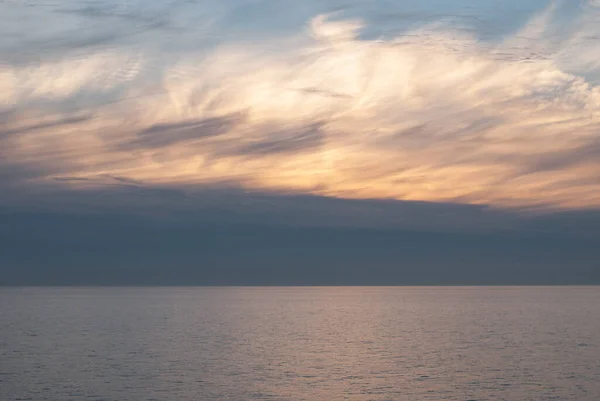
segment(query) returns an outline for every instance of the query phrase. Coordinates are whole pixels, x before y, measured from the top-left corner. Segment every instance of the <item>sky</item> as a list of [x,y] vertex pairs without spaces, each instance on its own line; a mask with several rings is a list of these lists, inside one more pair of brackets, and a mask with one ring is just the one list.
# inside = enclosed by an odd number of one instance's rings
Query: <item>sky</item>
[[92,0],[6,0],[0,8],[0,284],[585,284],[600,283],[600,73],[600,2],[596,0],[546,1],[405,0],[309,1]]

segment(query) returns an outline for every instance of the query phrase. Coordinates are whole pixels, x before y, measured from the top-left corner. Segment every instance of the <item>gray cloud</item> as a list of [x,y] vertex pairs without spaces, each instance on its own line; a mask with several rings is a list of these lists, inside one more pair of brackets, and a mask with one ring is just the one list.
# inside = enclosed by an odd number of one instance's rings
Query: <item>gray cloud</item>
[[257,138],[252,138],[252,141],[232,141],[229,145],[221,146],[224,150],[217,150],[218,154],[236,155],[247,157],[251,157],[292,153],[313,150],[320,147],[325,139],[325,135],[321,129],[322,123],[316,123],[298,127],[293,127],[285,130],[269,131],[269,127],[265,127],[264,132],[260,132]]
[[[206,189],[189,199],[187,205],[196,204],[194,209],[177,209],[176,204],[183,194],[153,189],[124,188],[65,195],[66,203],[56,202],[64,210],[39,207],[32,209],[0,208],[0,272],[4,284],[30,285],[43,284],[66,285],[167,285],[176,284],[195,285],[210,284],[233,285],[303,285],[528,284],[594,284],[600,282],[600,238],[596,229],[600,221],[600,211],[594,210],[539,215],[493,210],[480,206],[389,201],[356,201],[304,196],[264,194],[247,194],[239,190],[223,188]],[[101,204],[116,195],[122,202],[124,193],[133,197],[133,202],[116,209],[101,208]],[[81,195],[94,199],[98,207],[83,197],[85,209],[74,208],[73,202]],[[171,213],[163,213],[166,199]]]
[[241,121],[241,115],[228,115],[230,116],[203,119],[167,124],[157,124],[152,126],[137,133],[135,139],[123,144],[123,148],[128,149],[145,149],[143,148],[157,149],[164,148],[172,145],[192,142],[225,134],[231,130],[235,125]]
[[594,210],[541,212],[524,209],[503,209],[460,203],[441,203],[387,200],[359,200],[332,198],[302,194],[251,191],[245,190],[234,182],[225,182],[185,188],[151,185],[124,177],[98,176],[89,178],[67,177],[56,177],[58,183],[67,182],[97,184],[84,189],[76,186],[69,190],[59,187],[49,187],[44,190],[38,189],[36,198],[32,198],[28,188],[15,189],[12,193],[12,199],[0,199],[0,211],[40,209],[55,213],[80,213],[85,214],[103,212],[129,215],[152,220],[156,218],[178,221],[196,222],[265,224],[304,227],[335,227],[349,229],[369,228],[374,229],[396,229],[441,232],[487,232],[518,233],[530,235],[544,234],[561,237],[590,238],[600,239],[598,231],[594,229],[596,222],[600,223],[600,210]]
[[66,118],[55,121],[45,122],[22,126],[15,128],[2,129],[0,125],[0,140],[8,138],[10,136],[27,133],[38,130],[43,130],[62,127],[70,125],[75,125],[84,122],[88,121],[93,117],[89,116],[76,116],[74,117]]
[[584,165],[590,163],[596,163],[598,170],[597,178],[600,178],[600,139],[593,139],[584,144],[574,148],[554,152],[550,152],[533,158],[527,165],[525,171],[529,173],[562,170],[579,165]]

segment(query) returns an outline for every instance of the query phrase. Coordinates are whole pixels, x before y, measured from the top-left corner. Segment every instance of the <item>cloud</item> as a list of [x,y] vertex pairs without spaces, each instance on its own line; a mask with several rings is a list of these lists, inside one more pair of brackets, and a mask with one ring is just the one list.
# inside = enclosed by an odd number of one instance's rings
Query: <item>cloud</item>
[[141,69],[141,61],[137,55],[122,54],[112,51],[105,51],[91,54],[83,54],[80,58],[76,55],[57,60],[51,60],[36,64],[10,66],[0,69],[0,110],[18,107],[26,107],[33,102],[44,103],[58,102],[67,100],[71,97],[81,93],[103,93],[120,88],[124,84],[134,79]]
[[[156,216],[152,219],[121,211],[97,209],[95,213],[74,211],[49,213],[43,210],[7,213],[0,208],[0,250],[0,272],[5,284],[20,285],[168,285],[172,284],[269,285],[353,285],[578,284],[600,283],[598,235],[599,214],[592,212],[562,213],[538,218],[485,210],[476,206],[355,200],[334,200],[308,196],[298,197],[248,196],[223,191],[209,202],[201,202],[215,193],[199,197],[202,207],[173,216]],[[486,228],[497,227],[502,218],[510,222],[508,230],[481,230],[481,224],[487,218]],[[98,204],[111,196],[106,191],[92,193]],[[393,218],[383,229],[363,224],[386,221],[386,215]],[[468,224],[452,228],[452,220],[456,213],[462,214],[461,222]],[[429,224],[410,231],[417,218],[424,218]],[[150,192],[141,192],[138,197],[149,199]],[[241,201],[237,209],[231,209],[233,200]],[[165,210],[164,205],[157,204],[154,210]],[[309,205],[314,213],[305,213]]]
[[598,168],[596,178],[600,179],[600,139],[596,139],[583,144],[574,148],[545,154],[536,159],[529,164],[529,172],[554,171],[558,171],[577,166],[584,165],[591,165]]
[[263,127],[259,130],[260,134],[257,138],[250,138],[250,140],[238,140],[234,141],[228,146],[220,143],[216,148],[217,156],[237,156],[245,158],[252,158],[273,155],[298,154],[304,152],[317,150],[324,144],[325,136],[321,129],[321,124],[314,123],[306,126],[276,127],[279,130],[273,130],[273,128],[268,126]]
[[[600,206],[600,189],[597,145],[600,128],[600,89],[596,83],[598,42],[588,39],[598,31],[600,12],[591,2],[575,19],[557,28],[555,5],[543,12],[510,38],[499,42],[483,41],[475,35],[444,23],[425,25],[389,39],[363,39],[359,33],[365,22],[320,14],[308,22],[307,32],[262,42],[224,42],[209,51],[182,53],[176,60],[154,63],[151,52],[100,51],[82,59],[70,57],[26,66],[12,65],[0,72],[0,107],[20,114],[18,119],[0,123],[2,157],[0,167],[27,186],[67,186],[73,190],[109,185],[106,181],[85,179],[104,175],[185,190],[226,181],[247,189],[302,193],[345,198],[388,198],[406,200],[455,201],[503,206],[588,207]],[[91,98],[85,119],[73,106],[79,97]],[[162,67],[140,79],[147,63]],[[556,31],[569,33],[566,40],[554,41]],[[12,173],[35,166],[36,175]]]
[[133,149],[146,148],[160,148],[183,143],[188,144],[195,141],[225,134],[238,122],[239,117],[234,115],[232,116],[227,116],[173,123],[155,124],[142,130],[136,134],[136,138],[125,146]]
[[332,43],[339,42],[346,42],[356,39],[358,32],[365,25],[359,20],[332,21],[328,17],[330,16],[322,14],[317,16],[310,21],[310,31],[313,37],[318,40]]
[[17,127],[10,128],[4,130],[0,129],[0,137],[6,137],[14,135],[22,134],[33,131],[40,130],[44,130],[59,127],[64,125],[75,124],[81,123],[89,120],[91,118],[87,116],[75,116],[55,121],[43,122],[39,122],[34,124]]

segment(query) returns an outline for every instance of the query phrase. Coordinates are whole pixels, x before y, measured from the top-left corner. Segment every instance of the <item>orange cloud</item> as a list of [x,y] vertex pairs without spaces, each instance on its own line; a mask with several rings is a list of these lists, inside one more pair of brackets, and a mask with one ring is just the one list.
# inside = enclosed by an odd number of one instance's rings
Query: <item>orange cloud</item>
[[[185,187],[227,180],[251,188],[283,190],[352,198],[384,198],[481,203],[503,206],[543,205],[561,207],[600,207],[600,89],[591,78],[599,66],[590,55],[599,53],[598,43],[583,40],[599,26],[600,11],[591,4],[563,44],[546,40],[553,9],[533,19],[519,34],[500,43],[488,43],[444,25],[427,26],[389,40],[359,40],[361,21],[332,21],[326,16],[316,16],[309,24],[309,34],[251,45],[223,45],[210,53],[191,56],[163,70],[159,93],[136,80],[145,58],[100,53],[81,61],[65,60],[5,71],[0,74],[0,105],[10,112],[3,123],[2,154],[7,164],[35,166],[37,172],[22,179],[21,185],[39,185],[44,182],[79,187],[102,185],[103,181],[54,180],[63,176],[85,178],[112,175],[154,185]],[[75,122],[73,109],[65,108],[65,103],[82,91],[96,97],[110,89],[118,95],[114,100],[89,110],[92,116]],[[520,43],[526,33],[530,44]]]

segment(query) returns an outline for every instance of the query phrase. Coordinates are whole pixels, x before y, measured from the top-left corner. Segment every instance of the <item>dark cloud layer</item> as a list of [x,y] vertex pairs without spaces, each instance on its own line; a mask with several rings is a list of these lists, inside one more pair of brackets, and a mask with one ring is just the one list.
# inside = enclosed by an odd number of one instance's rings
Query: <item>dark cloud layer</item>
[[2,279],[5,284],[158,285],[409,285],[492,284],[600,284],[600,249],[598,241],[559,238],[541,235],[493,233],[488,234],[423,232],[414,231],[294,227],[240,224],[149,221],[121,215],[90,215],[15,214],[2,216],[4,223],[0,232],[3,250],[0,259]]
[[[576,211],[537,215],[489,209],[482,206],[375,200],[348,200],[294,195],[248,194],[234,188],[212,189],[191,195],[159,188],[146,188],[119,181],[121,188],[110,191],[70,194],[63,202],[49,203],[44,207],[3,208],[0,212],[0,274],[4,284],[43,285],[330,285],[572,284],[600,284],[600,211]],[[108,202],[112,209],[101,207]],[[123,202],[115,208],[117,198]]]

